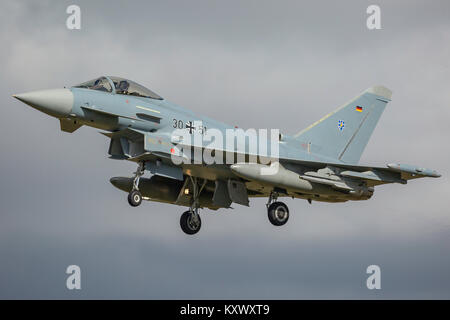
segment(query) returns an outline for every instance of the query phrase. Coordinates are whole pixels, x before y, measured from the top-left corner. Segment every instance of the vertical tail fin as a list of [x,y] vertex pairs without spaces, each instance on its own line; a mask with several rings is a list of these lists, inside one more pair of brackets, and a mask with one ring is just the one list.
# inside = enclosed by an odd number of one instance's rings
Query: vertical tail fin
[[359,160],[381,115],[391,98],[392,92],[388,89],[382,86],[375,86],[366,90],[346,104],[335,110],[305,129],[293,136],[303,144],[309,145],[308,149],[310,152],[319,154],[340,160],[347,163],[352,163],[356,164]]

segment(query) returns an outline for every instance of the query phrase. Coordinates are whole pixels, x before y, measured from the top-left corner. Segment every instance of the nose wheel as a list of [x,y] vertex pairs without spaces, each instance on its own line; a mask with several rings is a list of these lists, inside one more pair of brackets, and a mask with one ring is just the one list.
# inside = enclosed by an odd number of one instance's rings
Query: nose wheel
[[269,200],[267,204],[268,220],[275,226],[281,226],[287,223],[287,222],[289,218],[289,211],[288,207],[285,203],[277,201],[278,195],[277,193],[273,192],[269,195]]
[[145,172],[144,167],[144,162],[140,162],[137,169],[135,173],[134,172],[135,176],[133,180],[133,184],[132,189],[128,195],[128,201],[131,206],[135,207],[139,206],[142,202],[142,195],[139,190],[139,182],[140,178],[144,173]]
[[141,193],[137,190],[133,190],[135,191],[131,191],[128,195],[128,201],[131,206],[136,207],[140,205],[142,201],[142,197]]

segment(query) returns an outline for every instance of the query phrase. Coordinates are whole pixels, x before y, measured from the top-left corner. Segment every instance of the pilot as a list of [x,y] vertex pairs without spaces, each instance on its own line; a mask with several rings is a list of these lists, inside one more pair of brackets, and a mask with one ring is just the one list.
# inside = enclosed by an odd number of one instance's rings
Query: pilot
[[128,81],[124,80],[120,81],[120,82],[118,86],[118,91],[123,94],[127,94],[128,92],[129,85]]
[[93,90],[106,91],[108,91],[103,84],[103,80],[104,79],[100,78],[98,79],[97,79],[92,87]]

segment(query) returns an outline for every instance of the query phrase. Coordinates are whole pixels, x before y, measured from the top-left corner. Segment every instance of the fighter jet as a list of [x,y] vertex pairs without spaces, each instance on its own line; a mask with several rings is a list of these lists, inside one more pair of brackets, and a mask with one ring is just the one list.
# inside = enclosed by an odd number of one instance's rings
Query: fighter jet
[[[128,201],[131,206],[138,207],[144,199],[187,207],[180,219],[181,229],[187,234],[196,234],[201,228],[200,208],[216,209],[231,208],[233,204],[249,206],[249,198],[264,197],[268,199],[266,206],[268,219],[275,226],[283,226],[289,220],[289,208],[278,198],[287,197],[304,199],[311,203],[315,201],[337,203],[370,199],[373,195],[375,186],[391,183],[406,184],[408,180],[425,177],[441,177],[435,170],[406,164],[390,163],[385,167],[358,165],[359,160],[380,117],[393,93],[383,86],[373,86],[295,135],[278,134],[275,138],[269,137],[270,149],[278,150],[276,155],[266,153],[269,147],[252,149],[251,141],[246,139],[241,149],[237,143],[230,146],[212,145],[207,138],[194,142],[190,138],[198,136],[205,138],[210,132],[225,133],[236,129],[232,126],[195,113],[170,102],[143,86],[124,78],[109,76],[102,77],[68,88],[37,91],[13,95],[16,99],[59,120],[61,131],[72,133],[84,125],[99,129],[109,140],[108,153],[111,159],[128,160],[137,164],[137,170],[132,177],[114,177],[109,180],[115,187],[128,193]],[[222,161],[192,161],[194,155],[198,151],[209,154]],[[151,177],[143,177],[147,171]]]

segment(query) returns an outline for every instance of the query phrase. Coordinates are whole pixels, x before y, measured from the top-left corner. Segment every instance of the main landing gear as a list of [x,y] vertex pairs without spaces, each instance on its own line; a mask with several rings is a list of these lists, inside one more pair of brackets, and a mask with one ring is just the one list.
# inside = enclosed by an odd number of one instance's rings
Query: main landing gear
[[142,202],[142,196],[139,190],[139,182],[140,178],[144,173],[144,162],[140,162],[137,169],[135,173],[134,172],[135,176],[133,181],[133,185],[132,189],[128,195],[128,201],[131,206],[135,207],[139,206]]
[[186,234],[191,235],[195,234],[200,230],[201,226],[201,219],[198,213],[190,210],[188,210],[181,215],[180,220],[180,224],[181,228]]
[[[185,179],[190,179],[190,183],[192,190],[192,196],[190,208],[181,215],[180,220],[180,226],[183,232],[189,235],[192,235],[198,233],[201,227],[202,222],[199,213],[200,206],[199,197],[207,182],[207,179],[199,179],[195,177],[189,176]],[[281,226],[287,223],[289,216],[289,209],[285,203],[277,201],[279,195],[277,191],[272,191],[269,196],[268,203],[266,204],[269,221],[276,226]],[[139,190],[139,180],[144,173],[145,167],[144,162],[140,162],[134,176],[132,188],[128,196],[128,201],[131,206],[136,207],[142,203],[143,198],[141,193]]]
[[286,204],[277,201],[278,195],[278,193],[274,192],[270,193],[268,202],[266,205],[268,213],[268,218],[271,223],[276,226],[281,226],[285,224],[288,220],[289,218],[289,210]]
[[199,197],[201,192],[206,184],[206,180],[203,181],[202,185],[199,185],[196,177],[189,176],[193,189],[192,192],[192,203],[190,209],[182,214],[180,220],[180,224],[181,228],[186,234],[191,235],[196,234],[200,230],[201,226],[201,219],[198,212],[199,210]]

